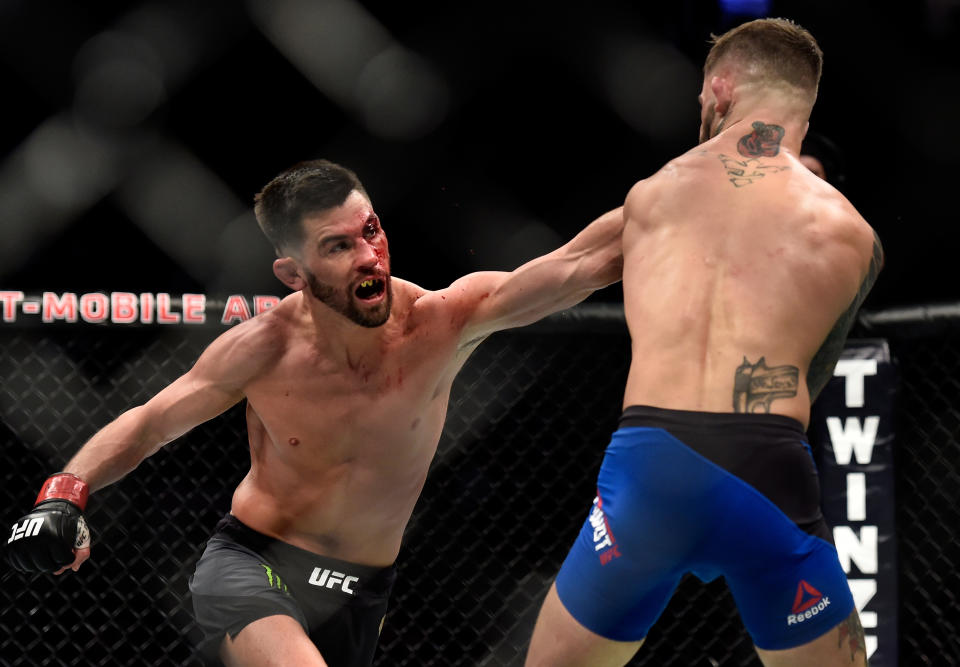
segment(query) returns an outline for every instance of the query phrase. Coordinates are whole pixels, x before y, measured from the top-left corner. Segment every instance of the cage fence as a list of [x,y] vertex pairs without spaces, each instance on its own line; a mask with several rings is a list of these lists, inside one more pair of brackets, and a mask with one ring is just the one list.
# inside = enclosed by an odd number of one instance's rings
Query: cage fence
[[[428,480],[410,523],[398,561],[399,574],[375,661],[376,666],[521,666],[539,605],[590,507],[603,450],[617,422],[630,355],[629,342],[619,309],[597,306],[574,309],[528,328],[495,334],[474,353],[455,383],[447,421]],[[24,575],[5,569],[0,582],[0,663],[14,667],[41,665],[202,665],[187,582],[211,529],[229,507],[231,493],[249,466],[242,404],[197,428],[146,460],[135,472],[92,497],[87,514],[93,535],[93,555],[77,575]],[[95,431],[129,407],[143,402],[187,369],[222,326],[38,326],[0,325],[0,434],[3,438],[0,495],[10,525],[29,505],[41,484]],[[900,569],[900,665],[960,665],[957,604],[960,578],[960,318],[931,319],[914,313],[913,319],[862,318],[858,331],[887,337],[900,368],[901,390],[897,413],[896,458],[897,535]],[[631,665],[692,667],[759,664],[722,579],[706,584],[690,577],[683,582]]]

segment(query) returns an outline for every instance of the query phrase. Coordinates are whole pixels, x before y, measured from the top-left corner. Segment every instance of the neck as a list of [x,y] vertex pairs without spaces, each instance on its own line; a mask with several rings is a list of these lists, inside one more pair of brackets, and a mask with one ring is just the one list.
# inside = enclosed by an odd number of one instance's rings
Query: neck
[[[738,142],[738,149],[743,146],[757,147],[762,144],[767,147],[763,154],[768,156],[775,146],[774,155],[785,149],[798,156],[807,125],[807,119],[794,112],[787,112],[782,107],[758,105],[750,106],[734,106],[721,120],[715,138],[722,141],[726,139]],[[741,154],[749,155],[752,149],[740,150]]]
[[357,359],[367,356],[372,352],[380,350],[383,336],[389,322],[377,327],[365,327],[356,323],[305,292],[301,292],[302,309],[312,328],[314,337],[322,348],[335,357],[352,365]]

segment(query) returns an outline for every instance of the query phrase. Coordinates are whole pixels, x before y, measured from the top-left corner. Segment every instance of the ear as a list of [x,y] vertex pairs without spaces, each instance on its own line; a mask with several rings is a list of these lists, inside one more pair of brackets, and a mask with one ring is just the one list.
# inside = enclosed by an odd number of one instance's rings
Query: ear
[[307,284],[305,280],[301,275],[297,262],[292,258],[288,256],[274,260],[273,267],[273,272],[280,281],[294,291],[298,291],[304,288]]
[[713,76],[710,81],[710,87],[714,97],[716,100],[715,111],[717,115],[722,116],[727,114],[733,101],[733,88],[730,80],[724,76]]

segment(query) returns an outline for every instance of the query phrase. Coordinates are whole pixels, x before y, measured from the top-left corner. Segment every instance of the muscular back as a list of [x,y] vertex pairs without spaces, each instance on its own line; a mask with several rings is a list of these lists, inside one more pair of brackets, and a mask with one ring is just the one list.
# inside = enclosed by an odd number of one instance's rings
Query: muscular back
[[770,412],[794,417],[806,425],[809,413],[811,384],[820,385],[821,368],[808,378],[816,352],[824,348],[816,364],[832,367],[858,300],[863,300],[861,287],[875,275],[873,231],[840,193],[810,173],[786,150],[772,157],[745,158],[737,152],[737,128],[732,129],[671,162],[652,177],[635,185],[626,199],[624,241],[624,287],[626,316],[631,335],[633,358],[625,394],[625,405],[642,404],[668,408],[717,412]]

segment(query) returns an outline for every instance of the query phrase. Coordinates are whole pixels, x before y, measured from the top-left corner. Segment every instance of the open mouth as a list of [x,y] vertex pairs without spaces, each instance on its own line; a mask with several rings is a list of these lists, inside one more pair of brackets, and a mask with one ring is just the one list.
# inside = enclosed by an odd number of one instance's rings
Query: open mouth
[[365,300],[373,299],[383,294],[385,288],[385,284],[384,280],[375,278],[365,280],[356,288],[355,293],[358,299]]

